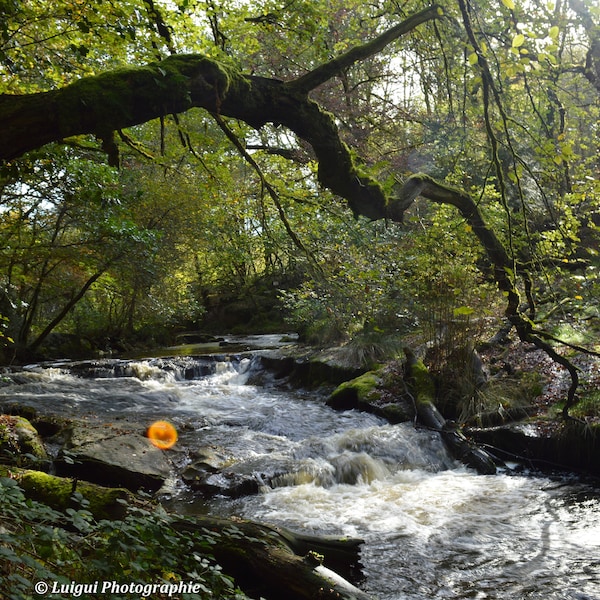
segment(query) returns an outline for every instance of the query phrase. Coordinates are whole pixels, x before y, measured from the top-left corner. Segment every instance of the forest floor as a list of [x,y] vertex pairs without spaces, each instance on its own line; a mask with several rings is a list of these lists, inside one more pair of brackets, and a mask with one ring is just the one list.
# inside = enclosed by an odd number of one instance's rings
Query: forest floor
[[[503,346],[492,347],[480,352],[485,363],[495,374],[502,373],[506,377],[530,375],[537,379],[541,387],[541,393],[529,399],[532,410],[531,417],[553,421],[561,419],[561,413],[571,381],[568,371],[554,361],[544,352],[533,345],[514,340]],[[597,356],[580,354],[570,358],[579,370],[579,386],[577,394],[578,402],[570,411],[571,416],[587,421],[600,422],[600,360]]]

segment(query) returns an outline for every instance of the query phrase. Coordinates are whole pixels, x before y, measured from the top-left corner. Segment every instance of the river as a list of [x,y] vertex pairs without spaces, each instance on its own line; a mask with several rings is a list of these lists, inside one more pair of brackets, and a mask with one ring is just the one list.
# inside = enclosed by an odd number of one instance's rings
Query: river
[[494,476],[481,476],[452,460],[436,433],[417,429],[411,424],[391,425],[374,416],[354,411],[335,412],[324,405],[323,398],[316,393],[247,384],[254,363],[250,356],[230,360],[225,357],[103,361],[93,366],[66,362],[49,365],[31,365],[19,374],[18,383],[0,387],[0,406],[15,403],[34,407],[41,412],[104,420],[129,419],[149,422],[157,417],[171,420],[179,430],[180,438],[173,456],[183,462],[190,451],[210,444],[252,472],[275,475],[261,482],[261,493],[236,499],[217,497],[208,504],[184,486],[175,484],[164,497],[168,507],[183,514],[206,513],[234,515],[318,534],[339,534],[364,538],[362,558],[365,578],[360,587],[380,600],[416,600],[442,598],[600,600],[600,494],[597,488],[576,479],[513,472],[509,469]]

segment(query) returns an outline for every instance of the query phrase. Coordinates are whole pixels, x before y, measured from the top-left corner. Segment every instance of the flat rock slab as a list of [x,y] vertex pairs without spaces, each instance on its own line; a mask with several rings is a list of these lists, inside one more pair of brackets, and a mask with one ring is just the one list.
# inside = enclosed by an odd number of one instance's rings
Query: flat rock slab
[[124,428],[111,425],[100,425],[74,422],[72,426],[71,437],[59,457],[58,468],[59,474],[75,477],[103,485],[114,487],[123,487],[135,491],[141,488],[151,492],[158,490],[170,475],[172,468],[165,452],[155,447],[137,428],[131,427]]

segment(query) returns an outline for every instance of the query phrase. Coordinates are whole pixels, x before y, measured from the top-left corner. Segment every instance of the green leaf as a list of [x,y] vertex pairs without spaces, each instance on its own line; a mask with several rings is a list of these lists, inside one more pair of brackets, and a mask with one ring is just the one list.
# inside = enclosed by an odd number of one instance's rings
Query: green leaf
[[460,306],[462,307],[455,308],[453,311],[454,316],[466,316],[472,314],[474,311],[474,309],[470,307],[466,306]]
[[548,34],[548,35],[551,39],[555,40],[558,38],[559,32],[559,27],[557,26],[552,26],[549,31]]
[[468,61],[470,65],[474,65],[478,63],[478,56],[476,52],[472,52],[468,57]]

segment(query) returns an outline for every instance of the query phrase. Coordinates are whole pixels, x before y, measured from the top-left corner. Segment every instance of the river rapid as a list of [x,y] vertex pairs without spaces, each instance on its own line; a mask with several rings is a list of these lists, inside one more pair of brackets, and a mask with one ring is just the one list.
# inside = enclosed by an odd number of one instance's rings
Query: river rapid
[[211,445],[252,472],[277,475],[261,482],[260,494],[233,499],[218,496],[208,503],[180,484],[174,483],[164,497],[169,508],[184,514],[236,515],[314,534],[338,534],[363,538],[362,561],[365,577],[360,587],[379,600],[397,600],[441,598],[600,600],[600,490],[580,480],[506,471],[493,476],[480,476],[451,459],[436,433],[415,428],[411,423],[391,425],[374,416],[354,411],[334,412],[316,393],[247,384],[255,366],[251,357],[217,357],[105,361],[28,366],[14,382],[0,386],[0,408],[16,403],[31,406],[44,413],[109,421],[128,420],[148,423],[157,418],[169,419],[180,431],[179,441],[171,456],[181,464],[196,449]]

